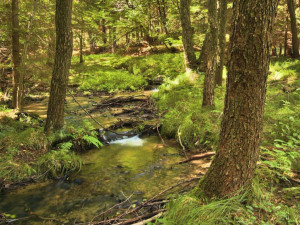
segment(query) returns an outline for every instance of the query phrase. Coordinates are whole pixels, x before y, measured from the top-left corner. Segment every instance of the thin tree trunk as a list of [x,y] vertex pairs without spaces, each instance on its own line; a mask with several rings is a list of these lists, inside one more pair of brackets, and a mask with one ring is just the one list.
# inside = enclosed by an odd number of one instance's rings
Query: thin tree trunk
[[208,0],[208,10],[209,28],[207,46],[207,53],[208,53],[206,70],[204,82],[203,95],[203,101],[202,106],[205,106],[214,107],[214,98],[215,78],[217,70],[217,65],[218,43],[218,31],[217,8],[217,0]]
[[207,44],[208,42],[208,33],[206,33],[205,38],[203,42],[199,58],[199,65],[198,70],[201,72],[205,72],[206,70],[208,54]]
[[67,86],[68,82],[69,70],[71,64],[71,60],[73,43],[73,39],[71,23],[72,13],[72,0],[56,0],[56,13],[55,17],[56,31],[56,46],[55,61],[52,75],[50,95],[48,106],[47,117],[45,128],[45,131],[48,135],[53,129],[54,131],[62,129],[64,122],[64,106],[66,94]]
[[184,52],[185,63],[187,70],[192,70],[196,69],[196,58],[193,46],[194,46],[193,37],[193,29],[191,25],[190,14],[190,8],[191,0],[180,0],[180,14],[182,29],[182,37]]
[[288,0],[288,9],[290,16],[291,23],[292,39],[292,55],[294,58],[298,58],[299,56],[299,42],[298,35],[297,24],[295,12],[295,5],[294,0]]
[[110,27],[109,31],[110,33],[111,50],[111,53],[115,53],[116,47],[116,28],[114,27]]
[[225,56],[226,38],[226,34],[227,14],[227,0],[219,0],[219,7],[220,5],[219,12],[219,57],[219,61],[217,69],[216,78],[216,85],[221,86],[222,86],[223,69],[225,61]]
[[286,19],[285,31],[284,42],[284,56],[287,56],[288,48],[288,27],[289,19],[287,14]]
[[80,63],[83,63],[84,62],[83,55],[83,33],[84,32],[80,31],[80,37],[79,35],[80,43]]
[[225,99],[224,114],[222,121],[220,135],[217,152],[211,166],[205,176],[200,182],[196,193],[201,197],[205,196],[210,198],[217,197],[229,197],[233,195],[243,188],[247,188],[251,183],[253,178],[259,154],[259,149],[261,137],[266,89],[266,83],[269,70],[271,39],[271,32],[278,5],[278,0],[259,1],[239,0],[235,0],[233,8],[233,26],[229,51],[230,55],[228,63],[228,75],[227,90]]
[[102,19],[102,40],[104,45],[108,44],[107,43],[107,31],[106,27],[105,23],[106,25],[106,20],[104,19]]
[[282,43],[280,43],[279,55],[281,58],[282,54]]
[[90,49],[90,53],[94,53],[95,51],[95,42],[93,36],[91,32],[88,32],[89,38]]
[[168,34],[168,30],[166,25],[167,21],[165,6],[165,1],[163,0],[162,1],[161,3],[160,0],[157,0],[157,3],[160,16],[160,20],[162,32],[165,34]]
[[16,111],[20,111],[22,107],[22,103],[24,90],[24,73],[21,72],[21,68],[20,67],[21,63],[20,46],[20,38],[19,29],[20,31],[19,22],[19,4],[18,0],[12,0],[12,47],[13,69],[13,107]]

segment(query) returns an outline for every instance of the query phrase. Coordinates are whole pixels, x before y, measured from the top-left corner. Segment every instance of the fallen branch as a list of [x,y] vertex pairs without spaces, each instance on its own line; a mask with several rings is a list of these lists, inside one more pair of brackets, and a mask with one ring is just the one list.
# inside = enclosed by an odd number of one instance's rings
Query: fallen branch
[[150,222],[152,222],[159,218],[163,215],[163,212],[159,213],[156,215],[148,219],[141,221],[137,223],[132,224],[134,225],[145,225]]
[[[157,197],[162,195],[171,190],[183,184],[185,184],[190,183],[194,181],[198,181],[201,177],[196,177],[188,180],[185,180],[174,185],[160,192],[148,200],[144,202],[140,205],[135,208],[120,215],[118,217],[102,221],[91,223],[90,224],[90,225],[94,225],[98,224],[98,225],[117,224],[122,225],[129,224],[129,223],[120,222],[122,219],[124,217],[137,212],[139,210],[143,208],[148,206],[148,204],[153,202]],[[142,219],[147,219],[145,218],[140,218],[137,220],[133,220],[134,219],[138,217],[136,217],[131,220],[133,221],[129,222],[132,223]],[[159,213],[158,211],[156,214],[152,215],[153,216]],[[125,221],[125,222],[129,221],[127,220]],[[151,217],[150,215],[148,218]]]
[[207,152],[205,153],[191,156],[190,158],[179,162],[179,164],[181,164],[196,160],[202,159],[208,157],[210,157],[216,154],[215,152]]
[[97,218],[103,215],[104,215],[112,210],[118,206],[122,205],[123,204],[129,200],[132,196],[134,194],[131,194],[128,198],[123,201],[119,203],[114,205],[105,211],[94,217],[92,219],[90,222],[91,223]]
[[129,219],[123,222],[117,223],[114,225],[126,225],[134,223],[138,221],[150,218],[152,218],[165,211],[167,210],[165,209],[160,209],[148,214],[139,216],[131,219]]
[[182,148],[186,158],[187,158],[186,149],[182,142],[181,137],[181,131],[180,130],[181,126],[180,125],[177,132],[178,134],[178,138],[180,145]]

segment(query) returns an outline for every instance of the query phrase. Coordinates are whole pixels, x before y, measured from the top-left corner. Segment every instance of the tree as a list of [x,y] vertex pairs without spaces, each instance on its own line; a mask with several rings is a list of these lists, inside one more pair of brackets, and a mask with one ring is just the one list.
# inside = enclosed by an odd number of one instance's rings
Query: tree
[[259,148],[262,130],[262,124],[266,91],[266,83],[269,70],[271,39],[271,32],[278,4],[278,0],[269,0],[265,1],[251,0],[235,0],[233,8],[233,24],[229,50],[230,55],[227,67],[228,71],[227,90],[225,100],[225,104],[218,146],[215,158],[211,166],[206,174],[199,184],[197,192],[198,196],[217,197],[229,197],[233,195],[242,188],[245,188],[250,185],[253,178],[259,154]]
[[62,128],[64,123],[64,106],[65,100],[68,81],[69,69],[71,64],[71,60],[73,43],[73,38],[71,25],[72,11],[72,0],[56,0],[56,12],[55,16],[56,32],[56,49],[54,66],[52,75],[50,95],[48,106],[47,117],[45,128],[45,132],[49,133],[53,130],[58,130]]
[[225,59],[225,53],[226,37],[226,33],[227,13],[227,0],[219,0],[219,14],[218,18],[219,28],[219,62],[217,68],[215,84],[219,86],[222,86],[222,82],[223,70]]
[[217,9],[217,0],[208,0],[208,12],[209,26],[209,30],[207,34],[208,35],[207,44],[207,62],[205,76],[203,92],[203,101],[202,105],[205,106],[214,106],[214,94],[215,80],[217,65],[218,42],[218,32]]
[[196,69],[196,58],[194,50],[193,33],[193,29],[191,25],[190,14],[190,10],[191,0],[180,0],[180,16],[182,28],[182,40],[183,44],[184,52],[185,63],[187,70],[192,69]]
[[294,0],[288,0],[288,9],[290,16],[291,23],[292,39],[292,47],[293,53],[292,51],[292,56],[296,58],[299,57],[299,44],[298,35],[297,24],[295,12],[295,5]]
[[21,65],[20,44],[20,37],[19,14],[19,4],[18,0],[12,0],[12,47],[13,69],[13,107],[16,111],[20,111],[22,106],[23,95],[24,89],[24,75],[21,71]]

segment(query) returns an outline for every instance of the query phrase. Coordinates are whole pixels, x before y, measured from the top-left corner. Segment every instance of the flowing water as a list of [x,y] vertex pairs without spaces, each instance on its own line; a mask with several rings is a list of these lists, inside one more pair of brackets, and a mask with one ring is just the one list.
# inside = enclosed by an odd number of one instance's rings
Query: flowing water
[[51,219],[59,219],[53,224],[61,224],[86,223],[90,221],[103,210],[123,200],[132,195],[131,202],[138,204],[143,200],[150,197],[183,179],[193,170],[193,166],[188,164],[180,165],[177,162],[183,159],[177,154],[179,150],[174,147],[162,147],[159,137],[153,136],[147,137],[142,139],[137,136],[134,137],[115,141],[110,144],[100,149],[94,149],[82,155],[84,163],[82,170],[78,174],[74,174],[67,179],[63,180],[32,184],[20,189],[5,193],[0,194],[0,212],[9,214],[18,219],[14,224],[42,224],[42,221],[51,221]]
[[[191,164],[177,164],[183,158],[179,156],[177,147],[165,147],[161,144],[161,140],[157,136],[143,137],[135,136],[113,141],[109,144],[99,149],[95,149],[81,155],[83,159],[83,166],[80,172],[65,179],[32,184],[6,193],[0,193],[0,212],[10,217],[15,224],[67,224],[82,223],[86,224],[99,214],[104,210],[124,200],[131,195],[130,202],[121,207],[127,207],[131,204],[139,204],[145,199],[149,198],[183,179],[195,169]],[[25,108],[30,112],[36,113],[42,116],[46,113],[46,101],[43,102],[33,103]],[[84,107],[91,107],[95,99],[81,97],[78,99]],[[68,111],[79,110],[75,102],[68,97]],[[69,121],[82,119],[84,114],[80,115],[79,112],[73,117],[67,115],[65,119]],[[101,116],[101,123],[110,121],[112,119]]]

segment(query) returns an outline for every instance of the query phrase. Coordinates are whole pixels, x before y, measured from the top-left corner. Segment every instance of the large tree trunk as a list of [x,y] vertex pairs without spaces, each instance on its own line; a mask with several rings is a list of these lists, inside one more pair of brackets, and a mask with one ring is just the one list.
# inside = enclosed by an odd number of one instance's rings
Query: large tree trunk
[[225,60],[225,54],[226,38],[226,34],[227,14],[227,0],[219,0],[219,45],[219,61],[216,74],[216,85],[221,86],[222,86],[223,69]]
[[299,44],[298,35],[297,24],[295,12],[295,5],[294,0],[288,0],[288,9],[290,16],[291,23],[292,39],[292,47],[293,53],[292,51],[292,56],[296,58],[299,57]]
[[233,8],[234,19],[229,51],[227,90],[225,99],[224,114],[222,121],[219,142],[217,152],[211,166],[206,174],[199,184],[198,192],[199,196],[214,197],[229,197],[235,194],[242,188],[246,188],[251,184],[259,154],[259,147],[261,138],[266,88],[266,84],[269,68],[270,54],[270,43],[271,31],[276,13],[278,0],[257,1],[251,0],[235,0]]
[[284,42],[284,56],[287,56],[288,50],[288,27],[289,19],[287,14],[286,19],[285,29]]
[[191,0],[180,0],[180,14],[182,29],[182,37],[184,52],[185,63],[187,70],[193,69],[192,70],[196,69],[196,58],[193,46],[194,46],[193,37],[193,29],[191,25],[190,14],[190,8]]
[[24,74],[21,70],[20,64],[21,65],[20,47],[19,20],[18,16],[19,12],[19,4],[18,0],[12,0],[12,47],[13,69],[13,107],[16,111],[20,111],[22,106],[23,95],[24,89]]
[[66,94],[67,86],[68,82],[69,70],[71,64],[71,60],[73,43],[73,39],[71,23],[72,13],[72,0],[56,0],[56,13],[55,17],[56,31],[56,48],[55,59],[51,83],[51,88],[49,101],[48,105],[47,118],[45,127],[45,131],[49,134],[53,130],[59,130],[63,127],[64,123],[64,106]]
[[217,8],[217,0],[208,0],[208,10],[209,28],[207,46],[207,63],[205,77],[204,81],[203,96],[203,101],[202,105],[205,106],[214,106],[214,97],[215,79],[217,67],[218,42],[218,31]]

